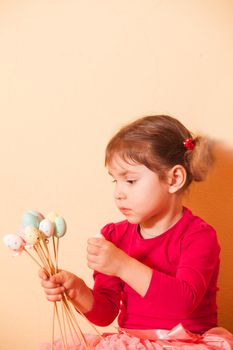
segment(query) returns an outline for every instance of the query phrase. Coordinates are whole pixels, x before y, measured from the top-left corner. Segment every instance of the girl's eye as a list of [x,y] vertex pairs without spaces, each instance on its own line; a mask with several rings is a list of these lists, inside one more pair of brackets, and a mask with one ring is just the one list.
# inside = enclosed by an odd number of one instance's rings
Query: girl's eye
[[126,182],[130,184],[133,184],[137,181],[135,180],[126,180]]
[[111,181],[114,183],[116,183],[116,180],[114,179]]

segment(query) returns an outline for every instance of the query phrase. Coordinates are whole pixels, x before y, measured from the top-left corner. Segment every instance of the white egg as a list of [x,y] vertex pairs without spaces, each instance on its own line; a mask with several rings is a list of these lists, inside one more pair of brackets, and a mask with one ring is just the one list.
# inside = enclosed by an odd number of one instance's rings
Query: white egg
[[19,235],[15,234],[8,234],[4,236],[3,239],[4,244],[9,248],[15,251],[17,251],[23,248],[24,244],[23,240],[22,239]]
[[39,226],[39,230],[43,232],[46,237],[51,237],[54,233],[54,223],[52,222],[47,218],[41,221]]

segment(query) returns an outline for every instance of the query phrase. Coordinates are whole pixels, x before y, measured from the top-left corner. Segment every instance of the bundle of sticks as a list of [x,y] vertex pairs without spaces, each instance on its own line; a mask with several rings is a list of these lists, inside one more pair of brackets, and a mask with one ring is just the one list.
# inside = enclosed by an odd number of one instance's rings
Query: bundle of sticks
[[[55,274],[59,271],[58,264],[59,240],[65,235],[67,228],[64,218],[54,212],[49,213],[46,217],[39,212],[34,210],[27,210],[22,217],[22,227],[18,233],[8,234],[3,237],[4,244],[13,251],[13,255],[18,255],[24,252],[41,268],[45,270],[48,276],[51,276]],[[101,337],[99,332],[94,325],[87,320],[81,310],[75,309],[64,292],[61,302],[54,302],[53,312],[52,329],[51,349],[54,350],[55,338],[55,331],[56,325],[59,330],[63,350],[68,350],[68,339],[72,341],[74,348],[77,343],[82,343],[85,349],[89,349],[89,346],[81,329],[77,319],[78,315],[85,318],[97,334]]]

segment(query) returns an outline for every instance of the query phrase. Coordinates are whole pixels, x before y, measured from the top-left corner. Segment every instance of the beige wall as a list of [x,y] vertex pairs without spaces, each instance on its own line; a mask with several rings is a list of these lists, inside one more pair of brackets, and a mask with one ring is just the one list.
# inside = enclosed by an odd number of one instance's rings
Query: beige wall
[[[92,283],[91,272],[85,265],[85,255],[86,239],[96,233],[105,223],[121,219],[112,200],[112,184],[106,173],[103,163],[105,145],[109,138],[118,127],[140,115],[150,113],[168,113],[177,116],[193,131],[208,134],[222,144],[216,147],[217,166],[207,182],[194,187],[186,200],[191,209],[205,218],[217,228],[222,246],[222,266],[220,280],[219,304],[220,324],[233,332],[232,264],[233,240],[233,141],[232,96],[233,74],[233,0],[142,0],[95,1],[65,0],[6,0],[0,2],[0,118],[1,122],[0,153],[1,166],[0,183],[1,236],[18,230],[23,212],[29,208],[37,209],[46,214],[54,209],[66,218],[69,231],[60,244],[60,262],[62,267],[73,271]],[[45,299],[37,277],[37,267],[25,254],[14,259],[2,243],[0,249],[1,283],[0,322],[0,350],[35,350],[39,341],[50,339],[51,329],[52,307]]]

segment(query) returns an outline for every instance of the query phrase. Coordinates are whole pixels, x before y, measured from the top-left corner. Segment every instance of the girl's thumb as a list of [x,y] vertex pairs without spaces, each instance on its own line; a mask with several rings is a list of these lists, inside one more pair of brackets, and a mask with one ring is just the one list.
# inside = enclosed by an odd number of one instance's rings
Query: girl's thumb
[[58,284],[63,284],[67,277],[66,278],[67,274],[66,271],[60,271],[54,275],[50,277],[50,281],[51,281]]
[[49,276],[45,269],[43,269],[43,268],[39,270],[39,274],[38,272],[40,278],[44,280],[46,280],[50,277]]

